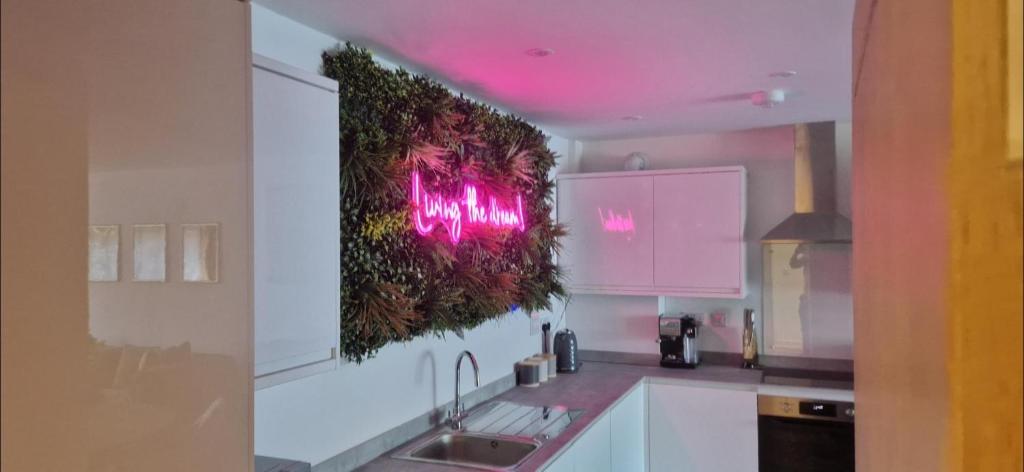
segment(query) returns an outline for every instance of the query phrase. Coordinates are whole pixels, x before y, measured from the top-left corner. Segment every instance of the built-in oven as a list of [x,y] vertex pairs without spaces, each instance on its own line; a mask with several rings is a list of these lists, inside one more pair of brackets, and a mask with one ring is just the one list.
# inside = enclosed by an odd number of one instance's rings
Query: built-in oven
[[854,403],[764,395],[758,395],[759,467],[759,472],[854,472]]

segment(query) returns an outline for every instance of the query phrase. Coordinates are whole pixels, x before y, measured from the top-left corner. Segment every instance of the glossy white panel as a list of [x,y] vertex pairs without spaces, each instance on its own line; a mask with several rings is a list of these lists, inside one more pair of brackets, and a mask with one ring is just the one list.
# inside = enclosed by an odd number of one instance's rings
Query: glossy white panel
[[[131,281],[89,285],[88,335],[92,337],[88,358],[91,377],[87,414],[87,434],[81,439],[88,451],[87,465],[72,470],[119,471],[252,471],[252,370],[250,168],[250,69],[247,3],[186,0],[173,2],[112,0],[79,12],[90,22],[88,69],[81,81],[89,101],[89,221],[132,226],[129,267],[139,280],[160,280],[164,283],[138,283]],[[218,283],[191,283],[202,279]]]
[[649,465],[651,472],[686,471],[754,472],[758,470],[757,392],[650,383],[648,387],[648,418],[650,458]]
[[[89,37],[89,8],[69,8],[67,4],[26,0],[0,1],[0,75],[0,115],[0,168],[0,218],[2,222],[0,296],[0,439],[0,466],[5,471],[79,471],[87,465],[85,413],[96,392],[89,388],[94,376],[88,367],[88,287],[114,284],[88,284],[88,217],[87,176],[89,131],[89,101],[83,89],[88,48],[84,40]],[[117,220],[93,220],[94,224],[110,224]]]
[[592,424],[587,431],[572,444],[573,452],[574,472],[612,472],[611,449],[611,424],[610,415],[606,414]]
[[649,176],[600,178],[558,179],[558,221],[567,225],[569,230],[559,262],[568,272],[569,287],[648,287],[653,285],[653,177]]
[[[251,422],[252,329],[249,302],[249,85],[248,3],[241,2],[110,0],[75,9],[59,2],[5,0],[2,5],[3,134],[2,343],[2,466],[4,471],[252,471]],[[114,283],[88,283],[88,242],[84,235],[89,225],[164,223],[174,230],[183,222],[222,222],[224,284],[182,284],[179,278],[182,245],[175,230],[164,232],[164,248],[144,228],[137,247],[167,254],[162,273],[171,274],[167,283],[134,283],[135,233],[126,230],[120,251],[127,273]]]
[[743,171],[739,170],[654,176],[655,219],[654,224],[654,284],[659,287],[688,289],[695,291],[710,291],[741,295],[745,276],[743,263],[744,249],[743,237],[744,215]]
[[764,295],[764,351],[770,354],[785,355],[800,355],[812,357],[853,359],[853,328],[851,278],[852,270],[852,246],[848,244],[777,244],[764,245],[764,277],[766,289]]
[[644,472],[647,467],[647,429],[646,406],[646,383],[641,383],[624,398],[609,412],[610,418],[611,441],[610,445],[611,471],[627,471]]
[[[335,81],[256,55],[253,73],[254,152],[253,169],[253,210],[255,345],[255,375],[260,378],[258,388],[275,382],[265,382],[264,376],[316,363],[330,369],[336,361],[339,338],[340,236],[338,105]],[[306,369],[308,375],[325,369]]]

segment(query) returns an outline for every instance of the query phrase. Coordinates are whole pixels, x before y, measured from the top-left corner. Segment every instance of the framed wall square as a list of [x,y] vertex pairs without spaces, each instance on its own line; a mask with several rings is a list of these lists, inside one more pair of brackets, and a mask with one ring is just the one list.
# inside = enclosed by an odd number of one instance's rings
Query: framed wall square
[[166,224],[138,224],[133,226],[133,241],[134,245],[133,252],[133,280],[139,282],[164,282],[166,278]]
[[92,282],[115,282],[119,280],[119,251],[120,225],[91,225],[88,227],[89,255],[88,280]]
[[182,224],[182,252],[183,256],[182,271],[183,281],[188,282],[213,283],[219,281],[219,223],[206,223],[204,224]]

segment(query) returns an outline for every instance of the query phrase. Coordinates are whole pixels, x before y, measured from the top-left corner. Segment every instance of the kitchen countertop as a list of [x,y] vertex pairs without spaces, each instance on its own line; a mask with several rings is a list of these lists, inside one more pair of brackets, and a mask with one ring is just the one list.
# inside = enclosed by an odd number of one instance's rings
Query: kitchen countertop
[[[743,390],[773,395],[795,396],[838,401],[853,401],[853,391],[844,389],[762,384],[763,371],[711,365],[704,365],[694,369],[668,369],[654,366],[591,362],[585,362],[577,374],[561,374],[536,388],[515,387],[490,401],[505,401],[534,406],[549,406],[562,405],[568,408],[585,410],[562,433],[546,442],[515,470],[528,471],[538,470],[559,455],[564,446],[571,443],[630,391],[645,380],[650,383],[667,384],[703,385],[710,387]],[[386,453],[358,469],[362,471],[395,471],[420,472],[477,470],[469,468],[392,458],[395,453],[405,451],[439,430],[434,429],[393,450]]]

